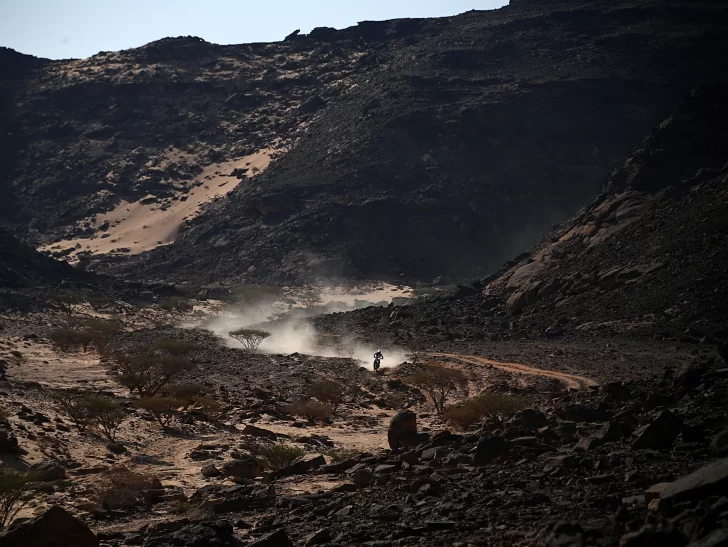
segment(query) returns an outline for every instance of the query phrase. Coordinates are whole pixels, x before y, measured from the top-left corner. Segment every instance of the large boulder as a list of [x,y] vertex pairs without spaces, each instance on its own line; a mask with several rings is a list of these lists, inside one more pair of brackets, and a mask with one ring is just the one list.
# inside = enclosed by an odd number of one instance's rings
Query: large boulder
[[392,418],[388,431],[388,442],[391,449],[394,450],[416,446],[429,439],[428,434],[417,434],[417,418],[415,413],[409,410],[402,410]]
[[666,449],[671,447],[682,430],[682,421],[674,414],[668,410],[663,410],[657,414],[655,418],[648,424],[635,431],[636,439],[633,444],[633,448],[638,449]]
[[229,461],[224,463],[219,469],[220,472],[223,476],[241,479],[252,479],[256,477],[260,474],[261,470],[259,463],[252,457],[247,457],[247,458]]
[[95,534],[82,522],[60,507],[53,506],[41,515],[12,527],[0,533],[0,547],[99,547],[99,541]]
[[170,530],[151,534],[145,541],[142,547],[235,547],[241,544],[235,539],[233,526],[226,523],[217,523],[213,524],[192,524],[177,530]]
[[702,467],[692,473],[677,480],[666,486],[660,493],[660,498],[664,500],[677,501],[702,499],[707,496],[724,494],[728,489],[728,458],[724,458]]
[[30,466],[30,473],[34,480],[41,481],[49,481],[62,480],[66,478],[66,470],[59,464],[52,461],[46,461]]
[[326,464],[325,458],[319,455],[313,458],[299,461],[268,474],[268,480],[274,480],[293,475],[304,474],[312,470],[318,469]]
[[509,451],[511,447],[511,443],[502,437],[492,436],[486,436],[478,442],[473,459],[473,463],[478,466],[483,466],[487,465],[497,458],[503,455]]
[[283,530],[277,530],[277,531],[267,534],[250,544],[250,547],[294,547],[294,545],[287,535],[287,533]]

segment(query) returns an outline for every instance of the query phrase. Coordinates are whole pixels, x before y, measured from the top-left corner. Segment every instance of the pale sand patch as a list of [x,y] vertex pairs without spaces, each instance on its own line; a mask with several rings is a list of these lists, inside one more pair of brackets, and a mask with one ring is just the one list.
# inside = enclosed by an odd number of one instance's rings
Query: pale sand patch
[[71,262],[77,261],[79,253],[86,252],[96,255],[113,253],[138,254],[172,242],[176,239],[181,224],[199,215],[203,206],[218,198],[227,195],[239,185],[241,180],[228,174],[239,168],[247,168],[250,175],[254,175],[265,170],[271,162],[272,149],[266,149],[238,160],[207,166],[197,179],[203,183],[191,188],[187,194],[178,193],[178,199],[165,206],[158,203],[144,204],[140,201],[132,203],[123,200],[114,210],[98,216],[92,224],[95,229],[107,222],[110,226],[105,233],[99,232],[95,237],[64,240],[40,247],[40,251],[52,251],[75,249],[65,259]]

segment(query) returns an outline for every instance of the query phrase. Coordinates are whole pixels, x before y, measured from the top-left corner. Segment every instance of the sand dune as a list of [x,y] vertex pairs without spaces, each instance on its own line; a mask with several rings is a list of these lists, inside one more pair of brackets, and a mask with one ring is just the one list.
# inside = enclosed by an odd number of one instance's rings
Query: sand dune
[[73,249],[65,258],[71,262],[77,261],[79,254],[89,252],[94,255],[114,253],[137,254],[174,241],[182,223],[195,217],[201,212],[202,207],[215,199],[226,195],[236,188],[242,181],[236,177],[229,176],[232,171],[238,168],[247,168],[252,175],[258,174],[266,169],[271,162],[272,149],[266,149],[233,161],[209,165],[203,171],[187,193],[178,192],[177,199],[168,204],[155,202],[147,203],[147,198],[134,202],[122,200],[115,209],[104,214],[96,216],[91,225],[97,229],[107,223],[109,227],[105,232],[99,230],[94,237],[63,240],[40,247],[39,251],[49,251],[54,252]]

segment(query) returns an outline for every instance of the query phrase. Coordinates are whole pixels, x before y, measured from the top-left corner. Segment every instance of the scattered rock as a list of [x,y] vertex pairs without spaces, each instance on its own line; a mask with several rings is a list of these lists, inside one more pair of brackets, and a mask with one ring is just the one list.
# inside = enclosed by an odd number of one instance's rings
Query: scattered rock
[[66,479],[66,470],[59,464],[52,461],[46,461],[31,466],[29,470],[35,480],[42,481],[51,481]]
[[95,535],[86,525],[63,509],[57,506],[53,506],[41,515],[13,526],[0,533],[0,547],[64,547],[68,546],[79,547],[99,547],[99,540]]
[[636,449],[665,449],[671,447],[681,431],[682,425],[682,421],[669,410],[663,410],[648,424],[638,429],[634,433],[637,437],[632,446]]

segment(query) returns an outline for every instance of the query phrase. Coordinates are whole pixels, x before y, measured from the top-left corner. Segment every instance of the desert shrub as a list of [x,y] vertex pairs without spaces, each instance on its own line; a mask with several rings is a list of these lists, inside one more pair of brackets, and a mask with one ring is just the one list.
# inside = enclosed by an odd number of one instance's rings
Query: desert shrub
[[148,398],[142,398],[135,401],[133,406],[148,411],[161,426],[166,429],[179,418],[179,407],[183,405],[181,401],[173,397],[152,397]]
[[328,459],[329,463],[339,463],[357,458],[361,455],[361,451],[351,449],[335,448],[324,450],[320,452]]
[[168,384],[184,372],[189,370],[194,366],[188,361],[177,356],[161,357],[145,354],[141,355],[123,354],[114,355],[114,369],[118,371],[117,381],[129,389],[132,394],[135,390],[143,397],[152,397],[156,395]]
[[305,450],[297,446],[285,443],[277,443],[272,445],[263,447],[258,451],[266,468],[272,470],[278,470],[294,463],[305,455]]
[[240,342],[245,350],[249,352],[255,352],[258,348],[262,341],[271,336],[271,333],[262,330],[245,328],[241,328],[233,331],[228,332],[230,336]]
[[99,397],[88,396],[82,399],[82,404],[87,409],[91,422],[109,441],[114,442],[118,429],[127,416],[125,411],[121,408],[119,404],[105,398]]
[[184,384],[174,384],[165,389],[168,394],[186,405],[193,404],[196,397],[203,395],[207,389],[202,384],[186,383]]
[[112,509],[128,508],[144,502],[150,491],[163,489],[159,479],[153,475],[135,472],[123,467],[117,467],[99,476],[95,484],[95,493],[96,501],[101,505],[106,505]]
[[111,320],[89,319],[83,323],[83,330],[87,335],[87,339],[91,341],[99,352],[104,353],[112,337],[121,330],[121,323],[116,320]]
[[3,465],[0,469],[0,528],[5,528],[12,520],[22,508],[25,504],[24,498],[29,489],[29,477],[19,473]]
[[321,403],[302,401],[288,405],[287,411],[293,415],[305,418],[312,422],[324,422],[330,419],[332,412],[330,406]]
[[311,308],[318,305],[322,303],[322,296],[321,291],[315,289],[311,289],[302,292],[297,295],[299,300],[303,306],[307,308]]
[[89,426],[93,424],[93,418],[85,401],[89,394],[72,391],[59,391],[54,394],[53,398],[60,412],[70,419],[81,431],[85,431]]
[[77,330],[66,327],[60,327],[51,330],[47,335],[48,339],[62,352],[68,352],[73,347],[77,346],[80,340],[79,333]]
[[401,393],[384,393],[381,398],[385,406],[389,408],[397,410],[402,408],[407,400],[405,396]]
[[55,301],[60,310],[70,316],[76,312],[84,302],[84,298],[81,294],[73,292],[65,292],[55,296]]
[[433,364],[422,365],[422,370],[410,376],[407,381],[426,393],[433,403],[438,412],[444,412],[446,399],[461,387],[467,385],[467,379],[462,371],[441,365]]
[[311,385],[309,389],[309,395],[331,408],[331,412],[334,413],[343,400],[347,391],[345,387],[334,381],[325,379],[316,382]]
[[200,346],[196,343],[184,340],[170,339],[159,339],[153,343],[151,350],[159,350],[164,351],[174,356],[179,357],[187,354],[200,348]]
[[499,422],[513,414],[525,406],[525,402],[521,399],[509,396],[489,393],[483,393],[477,396],[450,407],[446,410],[444,415],[447,420],[454,425],[462,429],[466,429],[471,426],[486,419],[495,419]]
[[214,424],[223,421],[226,415],[225,409],[224,405],[212,397],[200,395],[192,398],[194,406],[203,419]]
[[193,306],[184,298],[179,296],[170,297],[159,299],[159,306],[163,309],[167,311],[175,311],[188,312],[193,310]]
[[426,346],[421,340],[411,337],[406,341],[405,346],[407,350],[407,358],[414,364],[420,364],[424,357],[426,353]]

